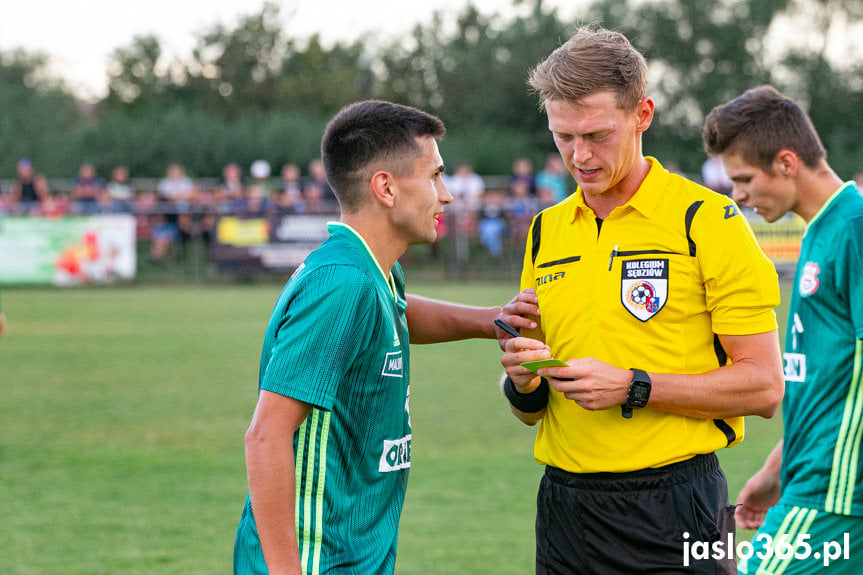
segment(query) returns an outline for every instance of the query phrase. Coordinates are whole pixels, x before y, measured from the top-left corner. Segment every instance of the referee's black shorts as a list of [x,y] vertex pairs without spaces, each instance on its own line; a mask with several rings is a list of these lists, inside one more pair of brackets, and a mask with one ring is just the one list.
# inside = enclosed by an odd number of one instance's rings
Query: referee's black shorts
[[720,559],[685,557],[685,552],[692,549],[695,542],[728,541],[728,534],[734,534],[734,507],[728,505],[727,482],[714,453],[666,466],[625,473],[574,474],[548,466],[540,484],[537,503],[536,536],[536,575],[683,574],[712,574],[737,573],[734,561],[726,551]]

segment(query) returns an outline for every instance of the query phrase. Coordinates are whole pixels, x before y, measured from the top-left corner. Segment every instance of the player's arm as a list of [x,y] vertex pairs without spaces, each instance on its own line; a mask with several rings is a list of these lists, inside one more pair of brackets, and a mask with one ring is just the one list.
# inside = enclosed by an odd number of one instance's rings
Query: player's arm
[[[667,374],[647,372],[653,385],[646,408],[705,419],[727,418],[749,415],[757,415],[767,418],[772,417],[780,405],[784,392],[784,377],[777,333],[775,329],[767,333],[733,336],[719,336],[720,341],[732,363],[701,374]],[[544,368],[539,373],[549,378],[551,386],[586,409],[592,410],[607,409],[626,403],[633,372],[629,369],[622,369],[592,358],[568,360],[569,367]],[[557,379],[571,377],[570,381]]]
[[535,293],[531,290],[523,290],[503,307],[477,307],[437,300],[411,294],[406,294],[407,304],[406,315],[411,343],[435,343],[475,338],[502,339],[503,332],[494,326],[494,320],[500,317],[516,327],[535,328],[535,322],[525,316],[538,314]]
[[762,467],[746,483],[738,496],[735,517],[737,526],[744,529],[756,529],[761,526],[768,510],[778,502],[780,495],[782,454],[784,441],[780,440],[768,457]]
[[262,390],[249,428],[245,435],[245,456],[251,503],[267,567],[270,574],[301,574],[295,525],[295,463],[293,445],[293,434],[306,418],[312,408],[307,404],[282,395]]

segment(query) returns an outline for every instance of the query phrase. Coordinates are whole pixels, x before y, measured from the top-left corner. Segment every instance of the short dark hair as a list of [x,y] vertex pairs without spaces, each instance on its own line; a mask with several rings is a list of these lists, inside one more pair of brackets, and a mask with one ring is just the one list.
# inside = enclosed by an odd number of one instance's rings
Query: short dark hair
[[771,86],[763,85],[746,91],[736,98],[711,110],[704,122],[702,136],[705,152],[709,155],[718,155],[728,152],[739,154],[744,161],[760,168],[769,174],[773,173],[772,164],[780,150],[789,149],[795,152],[808,167],[815,168],[821,159],[826,158],[826,151],[809,117],[802,109]]
[[364,185],[372,175],[372,169],[382,169],[392,170],[398,176],[411,175],[413,164],[404,160],[413,160],[421,154],[421,149],[415,138],[422,137],[442,138],[445,132],[444,124],[440,119],[416,108],[379,100],[367,100],[348,105],[338,112],[328,123],[321,143],[321,155],[327,179],[333,188],[343,211],[352,212],[361,206],[366,197]]
[[528,83],[539,96],[540,109],[544,109],[547,101],[564,101],[573,102],[592,94],[606,90],[615,92],[618,107],[625,110],[633,110],[646,95],[647,83],[647,63],[642,54],[634,48],[627,38],[621,33],[601,28],[596,29],[586,26],[581,28],[566,42],[554,51],[530,72]]

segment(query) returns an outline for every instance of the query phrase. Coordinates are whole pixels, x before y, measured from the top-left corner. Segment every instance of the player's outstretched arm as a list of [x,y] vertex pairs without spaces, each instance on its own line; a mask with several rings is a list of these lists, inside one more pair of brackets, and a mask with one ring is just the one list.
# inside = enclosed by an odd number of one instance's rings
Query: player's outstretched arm
[[310,405],[263,389],[260,394],[251,424],[245,435],[246,465],[251,503],[267,567],[271,574],[300,574],[301,570],[295,526],[295,465],[293,445],[293,433],[306,418],[311,409]]
[[477,307],[433,299],[407,293],[407,308],[406,313],[411,343],[435,343],[475,338],[499,339],[502,333],[492,324],[496,318],[503,317],[517,327],[535,327],[533,320],[521,316],[538,315],[535,293],[531,290],[525,290],[517,295],[503,307]]

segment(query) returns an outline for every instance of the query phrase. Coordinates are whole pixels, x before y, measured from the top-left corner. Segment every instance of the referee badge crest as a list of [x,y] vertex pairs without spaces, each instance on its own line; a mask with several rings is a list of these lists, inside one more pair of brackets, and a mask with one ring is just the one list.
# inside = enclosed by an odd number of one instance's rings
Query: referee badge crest
[[626,260],[622,262],[621,283],[621,300],[624,307],[635,317],[644,323],[658,313],[666,303],[668,294],[668,275],[669,259],[640,259],[638,260]]

